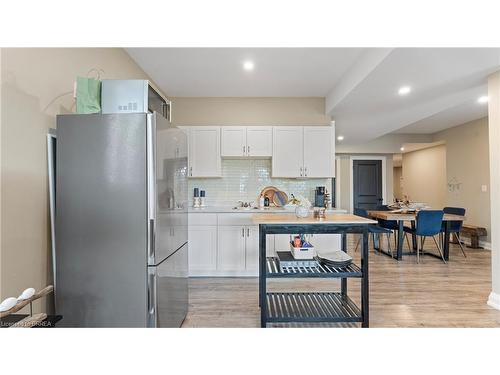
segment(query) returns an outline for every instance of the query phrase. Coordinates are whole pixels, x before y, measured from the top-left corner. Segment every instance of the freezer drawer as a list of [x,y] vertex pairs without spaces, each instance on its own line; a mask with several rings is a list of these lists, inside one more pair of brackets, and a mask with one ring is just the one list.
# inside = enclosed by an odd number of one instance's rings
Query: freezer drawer
[[168,328],[166,327],[176,328],[180,327],[187,314],[188,304],[188,245],[186,244],[178,250],[159,265],[148,267],[148,326],[151,327]]

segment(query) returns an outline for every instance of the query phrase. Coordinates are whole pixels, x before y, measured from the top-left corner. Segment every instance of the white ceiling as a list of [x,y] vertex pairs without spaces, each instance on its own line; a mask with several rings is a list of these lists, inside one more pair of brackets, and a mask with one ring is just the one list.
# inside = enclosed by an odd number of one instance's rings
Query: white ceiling
[[[184,97],[324,97],[338,81],[349,67],[355,62],[362,50],[361,48],[127,48],[127,52],[149,75],[161,89],[171,96]],[[250,59],[255,65],[254,71],[248,73],[242,69],[243,62]]]
[[[275,48],[131,48],[126,51],[169,96],[248,97],[261,97],[284,96],[292,97],[325,96],[326,112],[335,120],[338,134],[344,135],[346,144],[361,143],[389,133],[431,133],[488,115],[487,106],[476,103],[478,97],[487,93],[487,76],[500,68],[500,48]],[[255,71],[247,72],[241,68],[244,60],[252,60],[255,64]],[[403,97],[397,94],[398,88],[404,85],[412,86],[412,93]]]
[[[487,106],[478,104],[477,97],[487,94],[487,76],[500,68],[500,49],[446,48],[417,48],[413,49],[399,48],[391,51],[381,62],[375,61],[371,70],[343,96],[343,100],[326,109],[335,117],[338,132],[343,134],[345,138],[359,142],[375,138],[391,132],[417,133],[433,133],[448,127],[464,123],[487,115]],[[398,96],[398,88],[405,85],[412,86],[412,92],[406,96]],[[335,87],[328,96],[338,95]]]

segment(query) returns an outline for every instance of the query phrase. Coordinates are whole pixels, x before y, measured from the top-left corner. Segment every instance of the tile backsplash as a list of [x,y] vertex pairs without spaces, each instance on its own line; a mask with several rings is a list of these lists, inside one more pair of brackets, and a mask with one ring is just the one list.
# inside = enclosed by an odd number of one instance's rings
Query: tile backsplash
[[189,197],[192,198],[193,194],[193,188],[196,187],[206,191],[206,204],[210,206],[234,206],[239,200],[246,201],[253,201],[256,206],[258,203],[258,196],[261,190],[267,186],[273,186],[289,194],[302,195],[314,202],[314,191],[317,186],[325,186],[330,192],[331,188],[331,179],[297,179],[271,178],[271,160],[265,159],[238,160],[226,159],[222,159],[222,178],[192,178],[188,180],[189,192]]

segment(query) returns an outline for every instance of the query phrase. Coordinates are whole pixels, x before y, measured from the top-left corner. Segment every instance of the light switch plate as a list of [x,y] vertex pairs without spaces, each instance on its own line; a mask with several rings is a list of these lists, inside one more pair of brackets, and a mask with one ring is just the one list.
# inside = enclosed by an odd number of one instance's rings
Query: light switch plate
[[487,185],[482,185],[481,188],[482,193],[483,192],[487,192]]

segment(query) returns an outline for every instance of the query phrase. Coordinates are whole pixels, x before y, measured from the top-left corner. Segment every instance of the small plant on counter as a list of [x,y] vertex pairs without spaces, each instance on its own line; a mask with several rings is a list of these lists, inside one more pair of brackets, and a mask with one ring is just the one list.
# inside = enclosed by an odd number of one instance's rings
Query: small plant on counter
[[291,194],[291,198],[292,197],[289,202],[289,203],[293,205],[302,206],[309,208],[313,205],[311,203],[308,199],[301,195],[298,195],[297,197],[293,194]]
[[295,212],[296,216],[299,218],[304,218],[308,216],[309,214],[309,210],[312,205],[310,201],[306,198],[301,195],[295,196],[291,194],[292,197],[290,201],[291,204],[296,205]]

